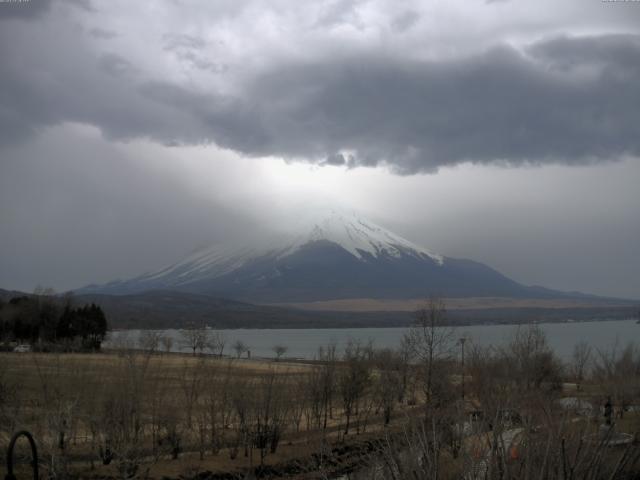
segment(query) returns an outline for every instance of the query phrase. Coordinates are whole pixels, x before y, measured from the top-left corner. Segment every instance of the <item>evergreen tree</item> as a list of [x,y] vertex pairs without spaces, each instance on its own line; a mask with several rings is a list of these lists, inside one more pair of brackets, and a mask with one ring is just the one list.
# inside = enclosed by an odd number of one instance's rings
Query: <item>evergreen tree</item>
[[54,343],[66,340],[78,339],[83,349],[99,350],[107,332],[107,320],[102,308],[94,303],[74,308],[69,301],[64,302],[64,308],[54,297],[41,295],[33,297],[26,296],[13,298],[6,304],[0,305],[0,338],[7,338],[34,343],[41,341]]

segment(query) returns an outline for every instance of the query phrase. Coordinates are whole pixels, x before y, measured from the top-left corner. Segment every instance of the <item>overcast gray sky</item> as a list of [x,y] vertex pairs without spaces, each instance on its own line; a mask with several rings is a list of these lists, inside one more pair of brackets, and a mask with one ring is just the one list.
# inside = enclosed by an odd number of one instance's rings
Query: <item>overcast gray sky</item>
[[296,0],[156,1],[31,0],[27,3],[0,3],[0,288],[31,289],[38,283],[61,290],[134,275],[162,266],[207,243],[234,241],[273,227],[303,202],[335,203],[351,207],[413,241],[441,254],[483,261],[522,283],[640,299],[640,159],[640,2],[564,1],[458,1],[364,0],[301,2]]

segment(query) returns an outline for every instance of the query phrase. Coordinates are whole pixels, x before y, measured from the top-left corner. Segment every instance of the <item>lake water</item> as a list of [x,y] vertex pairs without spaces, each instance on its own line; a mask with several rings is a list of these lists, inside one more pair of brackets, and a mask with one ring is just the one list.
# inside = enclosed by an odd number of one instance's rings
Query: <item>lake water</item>
[[[271,359],[274,355],[272,348],[276,345],[285,345],[288,349],[285,357],[312,359],[320,346],[336,343],[338,353],[342,350],[350,338],[364,342],[372,341],[375,348],[394,348],[399,346],[403,335],[407,332],[407,328],[353,328],[351,329],[235,329],[219,330],[224,334],[226,341],[225,354],[232,355],[231,345],[239,339],[247,345],[253,358],[262,357]],[[612,348],[616,343],[621,347],[632,341],[640,341],[640,325],[633,320],[539,324],[546,334],[550,345],[561,358],[568,359],[577,343],[585,341],[594,348],[603,350]],[[473,326],[457,327],[455,333],[456,338],[464,336],[472,343],[483,346],[500,346],[509,340],[519,328],[517,325],[479,325]],[[114,332],[105,344],[105,348],[122,342],[125,337],[128,344],[133,345],[141,331],[132,330],[124,332]],[[179,330],[163,330],[161,334],[173,337],[173,350],[178,351],[188,351],[180,347],[181,337]]]

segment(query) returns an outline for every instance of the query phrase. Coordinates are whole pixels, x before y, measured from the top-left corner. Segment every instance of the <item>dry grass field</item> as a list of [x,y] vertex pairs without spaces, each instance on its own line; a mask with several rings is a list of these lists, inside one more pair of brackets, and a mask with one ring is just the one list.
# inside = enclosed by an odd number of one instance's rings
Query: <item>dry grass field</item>
[[[260,464],[285,466],[293,462],[301,472],[313,453],[330,450],[332,444],[357,445],[374,436],[380,437],[384,428],[374,387],[378,373],[369,372],[369,391],[359,398],[350,419],[351,431],[345,436],[345,410],[336,391],[331,394],[330,405],[323,405],[322,393],[317,388],[327,365],[223,358],[177,354],[120,353],[81,354],[0,353],[0,380],[7,392],[0,413],[5,421],[0,430],[0,451],[5,451],[11,431],[26,429],[34,433],[39,445],[44,468],[59,474],[127,476],[127,462],[104,462],[108,452],[131,460],[137,470],[153,478],[185,476],[204,471],[241,473]],[[354,459],[344,457],[345,465]],[[317,465],[309,470],[318,472]],[[308,478],[299,472],[298,478]]]
[[[3,365],[5,380],[19,387],[20,395],[33,398],[37,398],[47,386],[42,384],[49,380],[54,381],[56,389],[70,392],[85,389],[96,392],[105,386],[105,383],[123,373],[123,363],[132,358],[129,354],[113,352],[109,353],[70,353],[60,354],[38,353],[0,353],[0,361]],[[170,396],[177,396],[182,386],[181,380],[198,369],[208,369],[210,373],[217,373],[221,369],[228,370],[233,377],[243,377],[254,378],[267,373],[275,373],[279,375],[293,375],[308,371],[312,368],[309,364],[226,358],[220,359],[210,356],[195,356],[187,354],[161,354],[147,355],[133,352],[133,357],[144,363],[148,373],[144,379],[147,388],[161,378]]]
[[[549,478],[559,480],[573,477],[564,474],[564,469],[577,471],[573,478],[633,478],[640,469],[640,349],[633,344],[606,352],[592,352],[587,344],[578,346],[570,362],[562,363],[548,345],[543,331],[536,325],[518,331],[503,349],[469,348],[463,368],[451,351],[450,338],[434,325],[433,314],[424,316],[424,326],[413,328],[400,350],[375,350],[368,346],[350,342],[342,353],[325,347],[313,362],[234,359],[206,355],[162,354],[155,351],[124,350],[94,354],[0,353],[0,451],[5,449],[11,432],[25,428],[33,433],[38,443],[42,470],[50,478],[241,479],[250,471],[259,478],[326,479],[354,470],[368,480],[376,470],[391,475],[376,478],[475,478],[470,474],[479,471],[488,479]],[[410,476],[391,476],[397,470]]]

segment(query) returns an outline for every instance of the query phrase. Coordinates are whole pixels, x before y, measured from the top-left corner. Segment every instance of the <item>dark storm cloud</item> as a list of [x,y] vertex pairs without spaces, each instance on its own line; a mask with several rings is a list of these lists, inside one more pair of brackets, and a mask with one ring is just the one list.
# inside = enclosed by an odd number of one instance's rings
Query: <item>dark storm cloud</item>
[[[425,61],[374,52],[317,57],[304,63],[280,59],[238,78],[230,74],[229,81],[238,84],[234,95],[203,87],[203,82],[179,82],[143,70],[122,51],[98,54],[78,43],[76,36],[63,26],[52,26],[56,42],[48,42],[52,33],[33,32],[17,51],[4,40],[0,46],[0,145],[22,141],[43,127],[71,121],[97,125],[108,139],[150,138],[166,145],[214,143],[249,156],[275,156],[330,165],[369,166],[388,164],[398,173],[428,172],[463,162],[519,164],[586,164],[640,153],[640,35],[607,35],[545,39],[520,49],[504,45],[461,57]],[[208,74],[227,73],[227,67],[207,52],[202,37],[169,33],[162,38],[162,50]],[[0,39],[22,33],[15,28],[0,33]],[[64,59],[55,53],[68,52]],[[354,15],[352,8],[342,11]]]
[[622,75],[624,80],[625,75],[637,75],[640,70],[640,35],[612,35],[610,36],[584,38],[578,42],[568,37],[558,37],[543,43],[537,44],[528,48],[528,53],[538,59],[548,63],[550,67],[559,69],[563,71],[569,71],[590,65],[603,68],[604,75]]
[[97,12],[97,10],[94,5],[92,0],[62,0],[65,2],[71,5],[87,12]]
[[[85,123],[99,127],[106,137],[124,139],[143,137],[155,138],[164,143],[170,142],[177,135],[193,144],[204,137],[195,133],[188,135],[184,132],[197,132],[198,126],[194,124],[193,112],[170,110],[159,102],[151,101],[136,90],[135,79],[123,73],[135,71],[136,66],[118,54],[108,54],[96,55],[78,43],[76,34],[63,26],[50,32],[45,30],[30,32],[31,39],[23,43],[19,50],[7,42],[0,42],[0,57],[4,59],[0,66],[0,146],[12,145],[28,139],[44,128],[69,121]],[[13,24],[0,33],[0,38],[14,34],[20,38],[22,31]],[[56,41],[47,42],[54,36]],[[68,54],[59,55],[62,50]]]
[[352,155],[344,155],[339,153],[328,156],[320,165],[343,166],[350,166],[354,165],[355,159]]
[[339,2],[328,2],[323,5],[314,24],[315,28],[325,29],[347,24],[357,28],[363,28],[364,25],[358,14],[357,9],[362,2],[361,0],[347,0]]
[[52,0],[34,0],[26,2],[0,2],[0,20],[13,18],[27,20],[40,17],[50,9]]
[[508,47],[495,48],[483,54],[454,61],[412,62],[371,57],[302,65],[280,65],[250,82],[242,98],[220,98],[213,95],[196,94],[179,87],[158,83],[147,85],[143,90],[154,100],[191,113],[204,128],[209,139],[223,146],[250,155],[280,155],[284,157],[314,159],[318,162],[334,164],[343,151],[354,152],[352,165],[372,165],[388,163],[401,173],[428,171],[466,161],[481,163],[503,162],[513,165],[525,163],[552,163],[581,164],[613,159],[624,154],[640,155],[640,115],[636,107],[640,96],[640,36],[603,36],[599,37],[551,39],[531,46],[527,55]]
[[200,50],[206,45],[203,39],[192,35],[182,34],[165,34],[163,37],[163,49],[169,51],[173,51],[185,49],[191,50],[193,49]]
[[134,73],[136,69],[129,61],[116,54],[109,53],[101,55],[98,61],[99,68],[104,72],[115,77],[118,77]]
[[93,37],[95,38],[107,40],[112,39],[118,36],[118,34],[114,31],[104,29],[100,28],[93,28],[89,30],[89,34]]
[[[355,151],[358,164],[370,165],[385,161],[405,172],[425,171],[468,160],[479,163],[505,160],[512,164],[527,162],[581,163],[610,158],[626,153],[640,154],[640,115],[636,107],[640,96],[639,44],[637,36],[553,40],[536,44],[531,50],[547,54],[544,62],[529,58],[510,48],[498,48],[481,55],[457,61],[416,63],[362,59],[327,65],[285,67],[256,81],[250,99],[265,98],[263,116],[271,119],[268,126],[270,147],[283,155],[320,157],[344,150]],[[571,68],[559,72],[545,62],[571,62]],[[249,148],[243,148],[241,138],[235,138],[234,148],[250,152]],[[580,68],[594,69],[589,75],[580,75]],[[555,49],[560,42],[564,50]]]
[[415,25],[420,19],[420,14],[412,10],[408,10],[395,17],[391,23],[393,30],[397,32],[403,32],[409,29]]
[[[0,20],[7,19],[15,19],[30,20],[40,18],[50,10],[54,0],[39,0],[5,1],[0,1]],[[58,0],[59,3],[64,3],[88,12],[96,12],[91,0]]]
[[218,62],[210,58],[203,51],[207,44],[205,40],[199,37],[185,34],[165,34],[163,37],[163,50],[174,55],[176,59],[189,64],[197,69],[216,74],[222,74],[228,71],[228,66],[223,63]]

